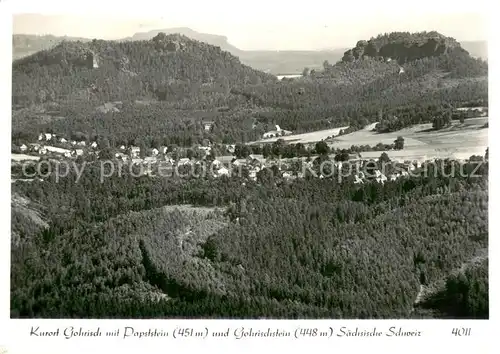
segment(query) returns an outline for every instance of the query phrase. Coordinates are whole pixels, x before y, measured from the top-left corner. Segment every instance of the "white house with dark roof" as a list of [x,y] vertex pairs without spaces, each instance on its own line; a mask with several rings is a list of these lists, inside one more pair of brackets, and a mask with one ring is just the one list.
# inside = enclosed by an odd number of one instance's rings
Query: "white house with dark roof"
[[178,160],[178,165],[185,165],[190,164],[190,159],[188,158],[182,158]]
[[84,152],[83,149],[75,149],[72,151],[72,155],[75,156],[82,156]]
[[282,136],[291,135],[292,133],[292,132],[287,130],[281,129],[279,125],[276,125],[276,130],[270,131],[263,134],[263,137],[264,139],[269,138],[281,137]]
[[130,154],[133,158],[139,156],[139,155],[141,151],[140,147],[135,146],[131,146],[130,149]]

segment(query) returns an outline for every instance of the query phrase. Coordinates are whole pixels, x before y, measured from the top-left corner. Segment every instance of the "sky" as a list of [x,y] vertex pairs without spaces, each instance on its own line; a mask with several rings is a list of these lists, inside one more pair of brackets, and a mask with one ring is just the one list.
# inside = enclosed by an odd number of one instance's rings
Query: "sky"
[[359,39],[367,39],[380,33],[396,31],[426,31],[434,30],[462,41],[487,39],[488,30],[487,9],[480,0],[474,2],[457,0],[453,1],[423,0],[408,2],[392,0],[380,1],[337,1],[311,0],[299,2],[289,1],[254,0],[245,2],[220,0],[205,1],[185,0],[176,2],[166,1],[141,0],[139,6],[100,0],[85,0],[86,7],[79,7],[77,13],[74,5],[50,0],[42,2],[18,0],[12,4],[14,14],[13,19],[13,33],[66,35],[71,36],[106,39],[118,39],[149,30],[176,27],[188,27],[196,31],[227,36],[231,44],[243,50],[308,50],[353,47]]

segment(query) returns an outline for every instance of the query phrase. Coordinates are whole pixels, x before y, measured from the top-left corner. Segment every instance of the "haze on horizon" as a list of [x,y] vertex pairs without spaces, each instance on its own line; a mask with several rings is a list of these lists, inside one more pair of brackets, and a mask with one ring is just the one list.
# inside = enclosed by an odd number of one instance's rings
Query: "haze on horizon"
[[[434,30],[462,41],[487,40],[487,23],[485,14],[480,12],[481,6],[475,6],[476,12],[471,12],[458,1],[450,8],[453,12],[435,5],[436,1],[426,0],[410,5],[395,1],[386,1],[384,6],[363,4],[363,10],[359,10],[360,4],[344,4],[342,8],[332,3],[323,3],[319,0],[310,0],[302,7],[295,5],[269,5],[269,1],[258,0],[252,1],[252,7],[243,10],[229,4],[220,5],[223,0],[194,4],[193,1],[168,5],[168,10],[158,11],[165,16],[147,14],[138,10],[132,17],[130,8],[122,17],[118,12],[112,16],[94,11],[80,14],[60,12],[46,14],[32,13],[32,6],[24,13],[17,11],[13,18],[13,33],[64,36],[107,39],[119,39],[131,36],[135,33],[177,27],[185,27],[201,32],[226,36],[231,44],[243,50],[311,50],[353,47],[359,39],[367,39],[380,33],[399,31],[429,31]],[[141,8],[147,8],[151,0],[141,0]],[[89,0],[88,4],[99,3],[95,0]],[[431,8],[433,12],[418,11]],[[103,6],[99,5],[99,10],[104,11]]]

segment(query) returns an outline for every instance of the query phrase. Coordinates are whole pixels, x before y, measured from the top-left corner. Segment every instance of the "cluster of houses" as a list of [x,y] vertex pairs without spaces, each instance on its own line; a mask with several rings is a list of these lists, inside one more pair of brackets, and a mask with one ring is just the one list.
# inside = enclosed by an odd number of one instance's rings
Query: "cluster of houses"
[[[246,158],[238,159],[231,155],[216,157],[213,161],[205,158],[211,153],[211,146],[203,146],[196,148],[205,153],[192,158],[184,157],[180,158],[169,152],[167,147],[153,148],[141,154],[141,148],[137,146],[129,146],[121,145],[114,154],[115,159],[135,165],[147,166],[146,174],[152,173],[160,164],[166,165],[172,168],[183,166],[195,166],[205,163],[210,165],[215,177],[232,175],[236,171],[245,170],[249,179],[257,181],[257,174],[265,168],[276,167],[284,179],[304,178],[304,168],[298,172],[294,159],[267,159],[260,155],[250,155]],[[38,138],[38,142],[29,144],[23,144],[17,149],[24,154],[57,156],[67,158],[74,158],[85,155],[99,155],[97,142],[71,141],[51,133],[41,133]],[[397,172],[386,171],[382,172],[377,170],[373,171],[375,175],[369,178],[383,184],[389,180],[393,181],[401,177],[407,176],[411,170],[419,167],[417,163],[398,163]],[[368,161],[357,154],[350,154],[348,163],[362,166]],[[363,183],[368,179],[364,173],[353,173],[355,183]],[[234,153],[235,145],[226,145],[226,149],[230,154]],[[303,161],[306,168],[312,169],[313,160]],[[335,162],[335,168],[339,168],[342,162]],[[276,126],[278,132],[282,130]]]
[[57,155],[69,158],[81,156],[84,154],[84,150],[89,148],[93,151],[89,153],[97,153],[96,149],[98,146],[96,142],[91,142],[88,147],[86,141],[68,141],[65,137],[59,138],[56,134],[50,133],[41,133],[38,137],[38,142],[27,144],[21,144],[18,148],[19,151],[24,154],[29,153],[42,156],[51,154],[53,155]]

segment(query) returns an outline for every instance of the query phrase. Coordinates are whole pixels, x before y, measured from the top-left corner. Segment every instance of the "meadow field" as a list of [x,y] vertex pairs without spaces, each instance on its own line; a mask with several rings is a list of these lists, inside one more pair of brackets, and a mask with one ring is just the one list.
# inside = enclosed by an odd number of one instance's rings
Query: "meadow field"
[[[445,158],[466,159],[473,155],[484,155],[485,151],[488,146],[488,128],[483,128],[484,124],[488,122],[488,117],[466,119],[463,124],[454,121],[451,126],[440,130],[433,130],[431,123],[412,126],[395,132],[385,133],[378,133],[373,131],[375,124],[370,125],[359,131],[337,137],[328,145],[332,148],[348,148],[354,145],[367,145],[374,146],[379,143],[392,144],[398,136],[404,137],[404,149],[386,151],[390,158],[396,160],[424,160],[438,158]],[[361,152],[362,158],[379,158],[381,151]]]
[[[391,145],[398,136],[402,136],[405,142],[403,150],[391,150],[387,152],[391,159],[398,160],[424,160],[438,158],[445,158],[466,159],[473,155],[484,155],[485,151],[488,146],[488,128],[483,127],[488,121],[488,117],[468,118],[463,124],[453,120],[452,126],[439,130],[433,130],[431,123],[415,125],[398,131],[387,133],[378,133],[374,131],[375,123],[370,124],[363,129],[346,135],[338,136],[339,132],[349,127],[341,127],[301,134],[295,134],[279,138],[289,143],[298,143],[309,144],[324,140],[333,135],[337,136],[333,140],[329,139],[328,144],[331,148],[338,149],[349,148],[354,145],[365,145],[374,146],[380,143]],[[361,152],[362,158],[378,158],[382,151]],[[278,138],[261,139],[252,143],[274,143]]]

